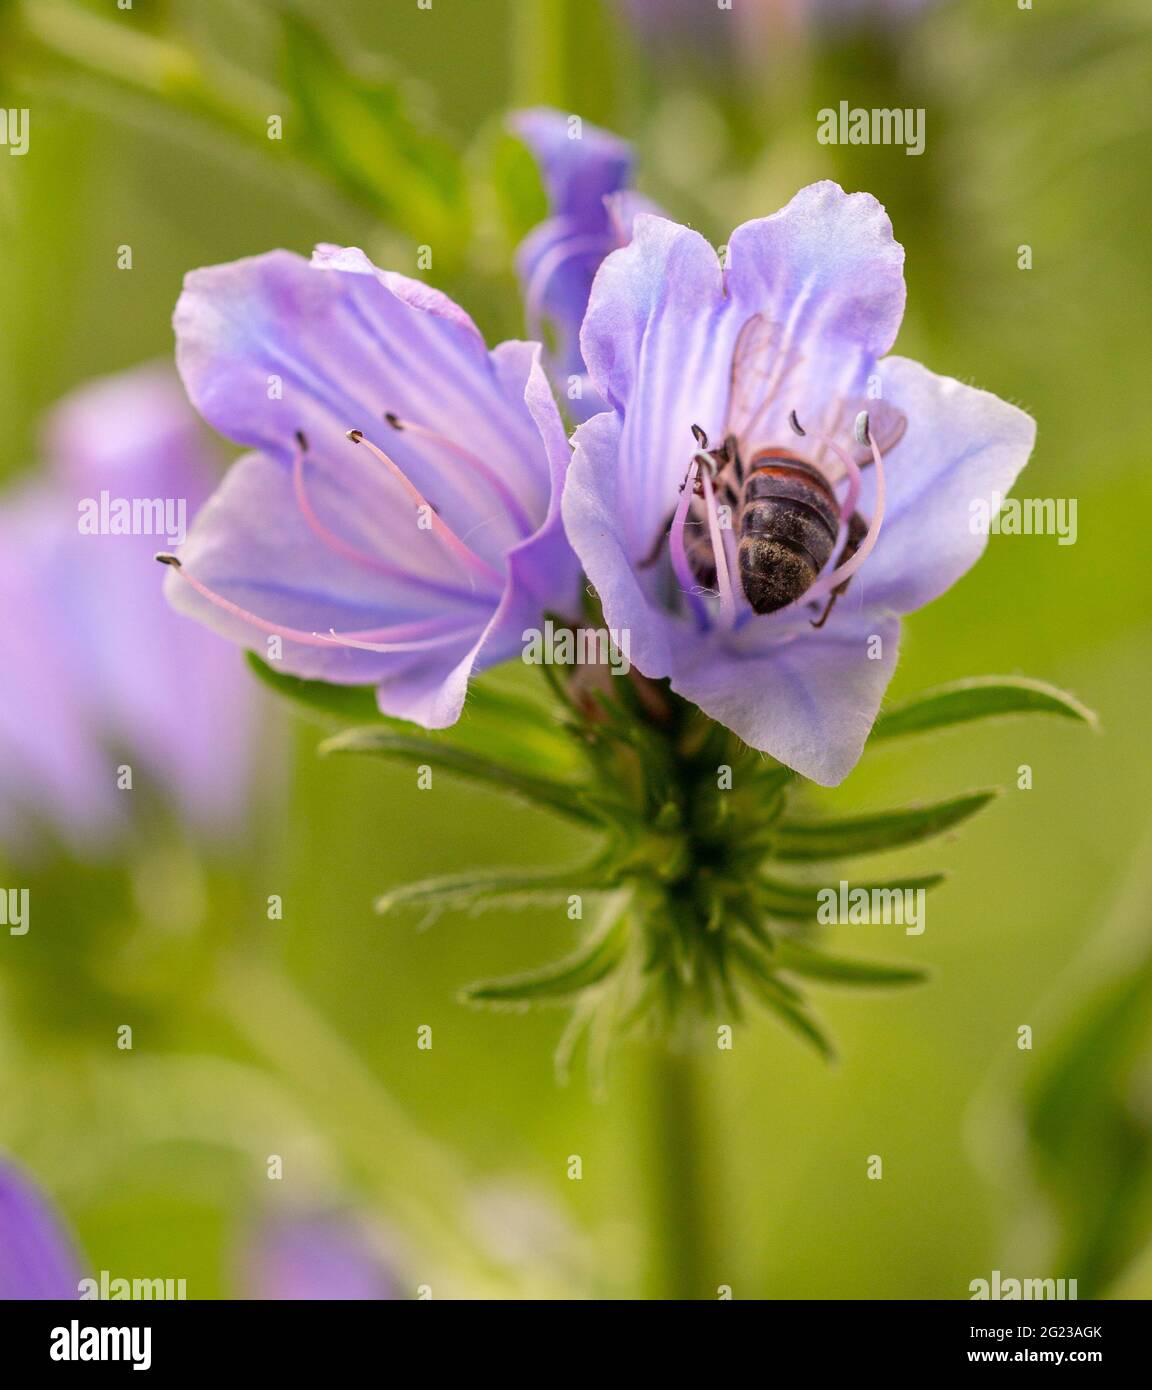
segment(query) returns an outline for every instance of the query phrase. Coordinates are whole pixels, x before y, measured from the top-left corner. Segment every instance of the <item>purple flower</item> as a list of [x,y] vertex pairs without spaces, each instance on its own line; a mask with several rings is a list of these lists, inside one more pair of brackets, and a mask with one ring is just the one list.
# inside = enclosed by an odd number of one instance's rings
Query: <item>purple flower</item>
[[115,784],[122,761],[167,794],[197,826],[221,831],[245,808],[254,695],[243,667],[207,635],[174,617],[151,578],[151,555],[183,527],[215,483],[215,469],[201,437],[201,428],[169,369],[150,366],[89,384],[72,394],[50,415],[45,433],[47,471],[7,495],[0,504],[0,609],[8,642],[5,680],[0,690],[0,837],[26,841],[28,821],[50,821],[75,848],[91,849],[123,819],[125,797]]
[[77,1299],[81,1270],[74,1248],[58,1215],[41,1191],[10,1162],[0,1159],[0,1300],[34,1300]]
[[[246,1243],[239,1282],[246,1298],[270,1301],[309,1300],[390,1300],[400,1297],[393,1265],[370,1242],[360,1221],[337,1214],[310,1214],[269,1220],[257,1228]],[[42,1189],[10,1163],[0,1158],[0,1300],[77,1299],[84,1274],[79,1257],[56,1210]]]
[[[887,352],[897,334],[904,308],[903,253],[877,200],[824,181],[804,189],[779,214],[740,226],[732,235],[726,270],[703,237],[663,219],[640,216],[630,245],[606,259],[593,288],[581,343],[593,384],[611,408],[578,428],[564,501],[564,523],[612,627],[630,630],[632,660],[649,678],[669,677],[673,688],[751,744],[824,786],[844,779],[861,753],[896,661],[900,617],[946,591],[981,556],[987,537],[972,522],[972,502],[1006,494],[1032,450],[1034,423],[1015,407]],[[800,458],[813,468],[799,482],[791,465],[750,485],[753,506],[741,547],[740,470],[765,464],[764,453]],[[869,411],[871,446],[861,450],[852,430],[861,412]],[[773,547],[760,548],[768,511],[776,529]],[[724,440],[732,432],[738,446],[727,468]],[[798,601],[785,603],[777,589],[786,579]],[[845,578],[849,585],[830,614],[826,611]],[[697,444],[694,426],[712,443]]]
[[249,1299],[269,1301],[299,1301],[312,1300],[366,1301],[395,1300],[401,1296],[393,1268],[369,1240],[361,1224],[337,1214],[312,1214],[268,1221],[255,1232],[245,1247],[240,1283]]
[[727,52],[746,58],[748,45],[762,50],[783,36],[802,33],[807,26],[828,30],[903,20],[928,7],[935,0],[736,0],[724,6],[717,0],[618,0],[619,6],[644,43],[658,52],[674,51],[697,60]]
[[284,251],[190,273],[175,314],[179,367],[191,399],[211,425],[255,451],[239,459],[199,518],[165,589],[175,606],[296,675],[339,683],[373,683],[383,712],[436,728],[450,725],[460,714],[469,675],[520,651],[522,631],[548,610],[576,611],[580,573],[563,534],[558,500],[570,450],[534,344],[508,341],[489,353],[473,321],[448,298],[419,282],[376,269],[360,250],[320,247],[310,262]]
[[635,159],[630,145],[615,136],[572,116],[545,107],[518,112],[511,118],[511,128],[529,146],[540,167],[549,200],[549,217],[527,236],[517,252],[517,267],[524,295],[529,336],[543,340],[545,323],[552,327],[557,347],[549,357],[549,370],[561,395],[567,398],[571,415],[581,421],[603,409],[603,404],[589,385],[579,343],[579,334],[595,273],[606,254],[628,243],[636,214],[657,209],[629,189]]

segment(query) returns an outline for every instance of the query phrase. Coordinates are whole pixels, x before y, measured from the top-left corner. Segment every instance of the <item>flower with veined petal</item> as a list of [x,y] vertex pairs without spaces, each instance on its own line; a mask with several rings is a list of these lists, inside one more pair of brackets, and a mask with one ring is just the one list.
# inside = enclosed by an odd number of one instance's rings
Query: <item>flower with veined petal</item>
[[[262,1219],[247,1236],[239,1284],[246,1298],[262,1301],[332,1300],[341,1301],[391,1300],[398,1297],[397,1269],[374,1244],[360,1220],[347,1213],[312,1210]],[[36,1183],[7,1160],[0,1158],[0,1300],[77,1300],[84,1284],[98,1287],[100,1281],[85,1275],[81,1260],[53,1203]]]
[[936,0],[737,0],[736,4],[721,5],[715,0],[617,0],[618,6],[644,43],[658,52],[677,52],[697,62],[722,55],[747,56],[770,50],[782,37],[808,30],[832,32],[907,23],[920,11],[928,8]]
[[320,247],[310,262],[283,250],[190,273],[175,313],[179,368],[192,401],[215,428],[258,451],[240,458],[202,513],[177,561],[165,587],[173,604],[296,675],[342,684],[374,683],[382,711],[437,729],[459,716],[470,673],[516,654],[524,631],[546,611],[577,612],[579,569],[562,532],[558,501],[570,449],[534,343],[505,342],[490,353],[473,321],[447,297],[417,281],[376,269],[360,250]]
[[248,1235],[243,1245],[239,1283],[249,1299],[261,1301],[388,1301],[400,1298],[400,1285],[394,1263],[380,1253],[362,1222],[342,1212],[308,1211],[267,1217]]
[[[74,849],[87,853],[111,843],[127,821],[127,801],[117,789],[117,767],[126,755],[134,769],[205,835],[234,831],[248,809],[254,759],[251,747],[258,693],[239,659],[211,637],[176,618],[147,575],[158,538],[132,522],[81,532],[81,513],[104,499],[118,506],[194,514],[217,480],[217,462],[171,368],[150,364],[83,384],[58,404],[46,420],[44,470],[0,499],[0,620],[6,639],[5,679],[0,690],[0,840],[24,850],[34,847],[39,829],[50,826]],[[181,700],[170,698],[174,681],[181,685]]]
[[606,254],[628,243],[635,216],[642,211],[659,211],[630,187],[634,158],[631,145],[612,134],[578,118],[550,108],[534,108],[514,113],[509,125],[530,149],[539,164],[549,201],[549,217],[530,232],[517,251],[517,268],[523,289],[528,332],[532,338],[543,339],[544,323],[550,324],[556,336],[556,349],[549,357],[549,370],[574,419],[583,420],[603,409],[603,404],[589,383],[580,350],[579,335],[595,273]]
[[[580,342],[593,385],[611,408],[579,427],[564,500],[564,523],[612,627],[630,630],[633,662],[649,678],[670,678],[672,688],[751,744],[820,784],[837,785],[858,760],[895,665],[900,618],[946,591],[980,557],[988,537],[971,524],[971,502],[1005,495],[1031,452],[1035,424],[1016,407],[888,353],[904,309],[903,253],[877,200],[824,181],[801,190],[780,213],[740,226],[731,237],[727,267],[698,233],[654,216],[637,217],[631,244],[607,257],[595,280]],[[862,479],[856,503],[871,532],[852,561],[851,585],[824,626],[815,627],[841,559],[845,537],[809,596],[774,613],[754,612],[741,591],[731,529],[725,538],[708,471],[695,462],[694,425],[715,442],[724,438],[732,397],[731,367],[742,329],[757,317],[773,331],[755,406],[755,438],[742,443],[816,461],[843,458],[852,447],[851,426],[862,404],[897,411],[907,420],[903,435]],[[684,560],[689,471],[698,473],[717,563],[716,593],[702,594]],[[847,468],[837,496],[843,506],[856,483]],[[807,427],[812,438],[798,441],[789,417]]]
[[74,1247],[53,1207],[38,1186],[7,1160],[0,1159],[0,1301],[73,1299],[77,1297],[81,1266]]

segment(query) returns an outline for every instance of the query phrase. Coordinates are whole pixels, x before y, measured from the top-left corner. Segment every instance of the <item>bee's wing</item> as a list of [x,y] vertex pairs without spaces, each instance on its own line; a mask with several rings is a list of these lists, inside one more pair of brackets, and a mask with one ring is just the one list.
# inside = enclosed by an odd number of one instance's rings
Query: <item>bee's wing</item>
[[[901,411],[881,400],[868,400],[861,398],[845,400],[839,412],[833,437],[861,469],[874,462],[871,447],[858,442],[855,435],[855,422],[861,412],[866,412],[869,420],[869,432],[884,457],[900,442],[907,428],[907,418]],[[821,465],[831,482],[837,482],[846,471],[842,463],[831,450],[825,449],[821,451]]]
[[[786,441],[765,439],[768,414],[790,374],[803,360],[799,354],[782,352],[782,337],[776,324],[760,313],[748,318],[740,330],[733,350],[727,416],[723,437],[735,436],[744,460],[753,457],[759,444],[770,443],[778,445]],[[884,456],[898,445],[907,427],[907,419],[901,412],[884,401],[853,398],[841,403],[831,435],[861,468],[874,461],[870,447],[855,441],[855,421],[862,410],[868,412],[870,433]],[[814,448],[820,465],[834,483],[846,472],[843,463],[823,444]]]
[[729,395],[724,437],[734,436],[746,457],[750,454],[763,418],[779,384],[773,379],[777,371],[777,353],[780,337],[776,325],[762,314],[756,314],[749,318],[741,328],[734,347],[730,375]]

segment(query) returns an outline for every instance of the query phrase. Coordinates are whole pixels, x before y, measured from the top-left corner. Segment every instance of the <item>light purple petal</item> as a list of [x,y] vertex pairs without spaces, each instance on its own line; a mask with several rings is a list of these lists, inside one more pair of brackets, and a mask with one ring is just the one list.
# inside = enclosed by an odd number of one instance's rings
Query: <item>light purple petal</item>
[[[116,787],[116,768],[123,761],[206,833],[227,834],[247,808],[256,690],[236,655],[173,614],[163,600],[153,553],[169,544],[165,528],[147,535],[157,518],[153,503],[176,525],[191,518],[216,479],[202,430],[171,369],[149,366],[86,384],[66,398],[49,416],[44,431],[47,466],[34,483],[0,498],[0,608],[10,662],[0,693],[0,827],[5,841],[29,853],[48,821],[77,853],[104,849],[126,822],[132,799]],[[98,529],[117,506],[145,509],[126,532],[82,533],[93,508]]]
[[[174,539],[165,534],[79,534],[80,504],[101,498],[162,502],[190,523],[218,478],[199,425],[171,369],[150,366],[88,384],[68,397],[49,418],[45,436],[54,480],[53,500],[70,535],[66,570],[72,676],[97,710],[103,744],[128,750],[157,785],[167,790],[201,828],[223,833],[247,808],[258,693],[240,661],[207,634],[174,616],[163,598],[153,554]],[[112,782],[113,759],[107,757],[107,778]]]
[[617,0],[617,5],[656,57],[676,57],[696,65],[725,61],[724,79],[731,80],[733,61],[761,72],[782,47],[784,54],[792,52],[797,38],[808,28],[832,31],[857,26],[904,22],[936,0],[738,0],[722,8],[715,0]]
[[511,384],[520,383],[526,405],[539,427],[550,465],[553,491],[548,513],[540,530],[508,555],[508,582],[499,604],[489,622],[468,651],[444,679],[435,665],[415,666],[381,683],[377,700],[384,713],[411,719],[430,728],[448,727],[459,717],[472,671],[500,663],[522,650],[524,629],[539,626],[543,614],[550,611],[573,615],[579,610],[579,564],[568,541],[561,519],[561,498],[570,452],[541,363],[538,344],[505,342],[493,354],[502,378]]
[[759,444],[797,443],[787,423],[793,410],[808,428],[833,430],[843,401],[862,395],[877,359],[889,350],[899,330],[905,303],[902,247],[894,240],[890,220],[876,199],[865,193],[847,194],[834,182],[824,181],[801,190],[779,213],[737,227],[730,240],[727,282],[733,312],[742,320],[758,313],[772,325],[779,365],[769,403],[759,422],[755,438],[743,440],[746,453]]
[[[176,314],[180,364],[193,399],[217,427],[262,450],[239,461],[202,515],[165,588],[174,605],[298,675],[346,683],[375,683],[383,710],[438,728],[457,718],[470,672],[508,655],[506,625],[514,614],[572,607],[578,590],[578,566],[558,523],[558,499],[567,455],[562,426],[532,344],[505,344],[490,354],[464,311],[428,286],[374,269],[360,251],[323,248],[311,263],[282,252],[192,274]],[[383,464],[343,435],[346,428],[361,429],[391,457],[475,560],[462,558]],[[290,629],[279,657],[267,647],[271,631],[214,605],[188,585],[189,576],[278,629]],[[409,427],[396,432],[381,420],[385,409],[442,437],[431,441]],[[295,458],[295,431],[304,430],[309,447],[301,465]],[[283,399],[268,399],[268,378],[283,384]],[[349,641],[389,647],[381,652],[347,645]]]
[[84,661],[76,662],[76,521],[52,490],[35,484],[0,498],[0,619],[5,641],[5,679],[0,685],[0,830],[5,844],[30,854],[41,829],[50,824],[74,850],[92,849],[105,841],[119,822],[120,811],[110,767],[101,750],[102,709],[93,692],[94,676]]
[[795,640],[776,647],[761,647],[750,637],[735,654],[732,644],[717,640],[685,646],[670,680],[674,689],[750,744],[822,786],[839,785],[858,761],[895,668],[899,637],[898,620],[866,613],[842,613],[821,632],[803,632]]
[[515,113],[508,124],[525,141],[537,159],[548,195],[550,216],[527,236],[517,252],[517,268],[524,294],[529,335],[542,338],[544,322],[550,324],[557,342],[548,367],[574,418],[582,421],[603,407],[588,383],[580,351],[579,334],[595,274],[605,255],[627,242],[635,213],[649,204],[627,190],[633,172],[633,148],[610,133],[554,109],[538,108]]
[[690,427],[696,423],[718,440],[728,395],[729,368],[740,321],[726,298],[717,253],[700,234],[655,216],[637,216],[632,243],[608,257],[597,274],[580,341],[593,384],[606,402],[620,412],[624,421],[619,457],[621,506],[629,553],[637,561],[646,553],[674,508],[695,447]]
[[410,540],[412,509],[369,454],[347,443],[346,431],[357,428],[387,452],[454,530],[465,533],[489,563],[527,534],[490,482],[449,448],[387,427],[383,416],[390,411],[419,426],[450,436],[496,470],[533,520],[543,515],[548,503],[547,473],[539,467],[539,441],[521,402],[504,395],[478,329],[456,305],[427,286],[377,269],[357,249],[318,248],[313,262],[283,251],[189,273],[175,315],[178,365],[192,401],[209,422],[232,439],[290,465],[299,430],[307,435],[313,472],[330,471],[341,488],[382,508],[375,522],[400,545]]
[[254,1234],[244,1252],[241,1275],[246,1296],[255,1301],[366,1301],[395,1300],[401,1296],[395,1271],[374,1247],[360,1226],[340,1215],[311,1215],[270,1221]]
[[787,419],[794,409],[814,428],[839,417],[844,400],[863,391],[877,354],[887,350],[898,328],[904,305],[903,255],[881,206],[866,194],[849,195],[828,181],[805,188],[775,216],[744,224],[730,237],[728,269],[722,276],[716,251],[694,231],[648,215],[636,217],[632,242],[605,260],[594,285],[580,341],[595,389],[624,420],[619,452],[619,495],[628,553],[635,563],[648,553],[672,513],[694,449],[691,427],[698,424],[717,443],[730,419],[730,384],[733,353],[742,327],[756,314],[773,326],[774,354],[764,365],[768,404],[754,438],[741,440],[746,453],[760,445],[796,444]]
[[[424,625],[425,636],[461,631],[454,650],[461,651],[486,622],[494,597],[481,591],[474,596],[463,582],[445,584],[436,534],[417,528],[414,509],[409,512],[410,537],[401,556],[386,520],[394,501],[385,491],[377,503],[343,489],[334,470],[305,471],[312,506],[327,528],[345,543],[385,564],[396,564],[395,574],[371,568],[319,541],[296,503],[290,470],[267,454],[248,454],[235,463],[200,515],[180,555],[185,572],[243,609],[282,629],[296,629],[308,634],[369,632],[387,627]],[[272,633],[211,603],[190,587],[182,574],[169,573],[164,588],[173,607],[299,676],[345,683],[374,683],[396,666],[398,655],[359,650],[333,641],[308,643],[283,640],[280,655]]]
[[9,1162],[0,1159],[0,1300],[70,1300],[78,1298],[78,1283],[83,1276],[74,1248],[61,1219],[45,1195],[32,1181]]
[[[935,374],[909,359],[890,357],[879,365],[884,399],[907,415],[908,430],[892,454],[887,468],[888,498],[884,523],[877,545],[854,583],[869,606],[907,614],[942,594],[976,563],[986,548],[988,536],[973,526],[973,501],[985,501],[993,511],[1008,493],[1031,453],[1036,433],[1035,422],[1021,410],[988,393]],[[876,479],[868,474],[861,504],[867,513],[872,507]]]
[[647,590],[629,557],[620,474],[615,466],[622,433],[618,417],[605,413],[578,429],[564,500],[565,525],[603,607],[608,626],[629,631],[632,659],[637,668],[654,679],[670,677],[672,688],[751,744],[822,785],[836,785],[857,762],[895,666],[899,627],[894,618],[864,610],[849,592],[827,626],[817,633],[801,618],[799,624],[755,617],[736,633],[698,633],[686,615],[673,613]]
[[603,201],[606,196],[625,188],[631,179],[635,159],[631,145],[607,131],[551,108],[534,108],[514,113],[509,122],[510,127],[531,149],[540,166],[553,215],[587,228],[607,227],[607,219]]
[[644,674],[656,679],[671,674],[674,648],[678,642],[692,640],[686,625],[643,587],[626,520],[633,502],[621,462],[624,424],[616,412],[605,412],[580,426],[573,437],[574,450],[563,497],[564,524],[571,543],[582,560],[589,583],[600,599],[609,626],[630,633],[630,658]]
[[[974,496],[1008,487],[1028,455],[1032,423],[1016,409],[896,358],[877,366],[898,331],[904,305],[903,254],[877,201],[824,182],[803,190],[779,214],[740,226],[730,240],[727,268],[721,275],[714,250],[694,232],[651,217],[637,216],[632,243],[604,261],[593,288],[581,342],[593,383],[612,409],[578,428],[564,499],[565,525],[612,627],[629,631],[633,662],[650,678],[669,678],[674,689],[752,744],[822,785],[840,782],[860,755],[895,664],[898,635],[896,616],[938,595],[978,558],[984,539],[971,530],[969,504]],[[822,629],[813,630],[804,611],[757,616],[746,609],[727,627],[714,597],[690,607],[670,566],[666,536],[695,448],[689,427],[699,424],[716,443],[728,428],[736,429],[745,463],[759,447],[782,447],[820,463],[828,454],[816,438],[798,442],[787,421],[794,410],[813,434],[835,430],[842,448],[854,447],[844,425],[880,383],[884,400],[909,416],[908,432],[888,455],[889,507],[879,543]],[[734,347],[750,318],[758,316],[764,347],[751,374],[753,410],[739,407],[743,393],[728,390]],[[868,473],[861,510],[872,515],[875,480]]]

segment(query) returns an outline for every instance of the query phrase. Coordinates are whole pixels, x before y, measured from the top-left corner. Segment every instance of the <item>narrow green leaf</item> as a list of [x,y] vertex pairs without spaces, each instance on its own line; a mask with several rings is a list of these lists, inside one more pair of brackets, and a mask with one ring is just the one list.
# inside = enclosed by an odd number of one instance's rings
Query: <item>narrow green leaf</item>
[[390,721],[378,709],[374,687],[337,685],[319,681],[301,679],[276,670],[249,651],[246,655],[248,666],[262,682],[278,694],[323,717],[329,722],[336,721],[345,724],[377,721],[392,725],[398,730],[403,727],[400,721]]
[[922,983],[928,978],[928,972],[921,968],[835,956],[780,938],[774,960],[779,968],[798,975],[831,983],[864,986],[898,986]]
[[566,870],[535,870],[523,869],[482,870],[437,877],[397,886],[376,899],[375,910],[382,915],[405,909],[433,908],[447,910],[485,905],[505,904],[511,901],[544,900],[580,892],[608,891],[616,885],[596,866],[575,866]]
[[377,210],[381,216],[422,243],[437,245],[438,255],[462,245],[461,220],[465,214],[463,170],[451,146],[432,133],[414,113],[408,87],[373,63],[349,67],[321,31],[296,11],[281,14],[287,84],[295,100],[302,125],[303,140],[312,157],[323,163],[351,194]]
[[[515,762],[534,773],[556,777],[576,772],[581,765],[577,750],[551,711],[540,703],[482,679],[471,682],[461,720],[449,730],[433,735],[435,742],[469,749]],[[301,679],[275,670],[251,653],[246,654],[249,667],[266,686],[331,727],[378,726],[401,735],[412,734],[414,726],[410,722],[384,715],[377,706],[375,686],[337,686],[325,682]]]
[[[765,877],[760,880],[762,891],[761,900],[770,916],[785,919],[808,920],[814,916],[818,905],[817,896],[822,888],[838,886],[819,884],[803,885],[788,883]],[[936,887],[947,878],[943,872],[852,886],[862,888],[869,893],[875,890],[912,891]]]
[[977,813],[998,794],[993,789],[960,796],[926,806],[908,808],[848,819],[807,822],[782,822],[774,828],[771,838],[772,852],[778,859],[792,861],[828,860],[891,849],[921,842],[942,833]]
[[426,764],[446,775],[493,788],[549,809],[560,815],[583,824],[601,825],[609,812],[595,809],[593,800],[583,787],[524,773],[472,751],[430,738],[397,733],[387,728],[366,727],[349,729],[326,740],[321,745],[321,753],[363,753],[409,764]]
[[476,170],[483,181],[482,194],[493,198],[509,245],[516,245],[547,216],[547,200],[534,156],[518,138],[501,127],[489,133]]
[[774,975],[772,965],[754,949],[739,941],[732,941],[733,954],[746,966],[745,976],[762,1004],[777,1015],[782,1022],[812,1047],[827,1061],[836,1061],[836,1049],[830,1037],[820,1023],[808,1010],[802,998],[792,986]]
[[1096,715],[1071,696],[1044,682],[1020,677],[986,677],[960,681],[925,692],[880,715],[870,736],[874,741],[929,731],[968,721],[1028,713],[1048,713],[1095,725]]
[[621,917],[605,933],[568,958],[539,970],[504,979],[473,984],[461,991],[461,1000],[473,1004],[496,1005],[527,1005],[531,1003],[564,1000],[606,978],[619,963],[627,942],[627,917]]
[[820,1023],[806,1008],[767,986],[764,982],[755,982],[754,986],[762,1003],[771,1011],[789,1028],[816,1050],[825,1061],[831,1062],[836,1060],[837,1052],[829,1034]]

